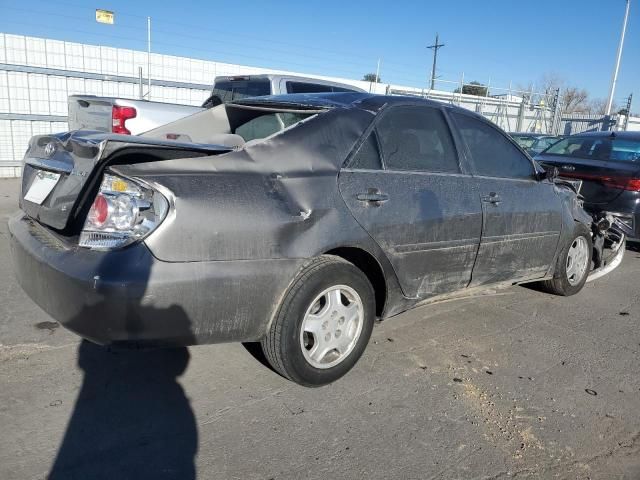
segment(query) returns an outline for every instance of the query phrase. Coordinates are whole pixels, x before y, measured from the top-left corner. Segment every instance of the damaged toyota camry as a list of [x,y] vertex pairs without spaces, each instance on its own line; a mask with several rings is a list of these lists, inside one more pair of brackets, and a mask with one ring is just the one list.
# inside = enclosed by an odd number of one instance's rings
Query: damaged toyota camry
[[470,111],[426,100],[355,93],[339,93],[255,98],[221,105],[135,137],[82,131],[33,137],[26,153],[19,213],[10,220],[12,252],[17,278],[30,297],[63,326],[96,343],[162,346],[233,342],[259,342],[273,369],[293,381],[310,387],[330,383],[348,372],[364,352],[376,319],[387,319],[419,304],[486,286],[535,282],[551,293],[570,296],[581,290],[592,267],[592,242],[596,233],[573,187],[539,168],[502,130]]

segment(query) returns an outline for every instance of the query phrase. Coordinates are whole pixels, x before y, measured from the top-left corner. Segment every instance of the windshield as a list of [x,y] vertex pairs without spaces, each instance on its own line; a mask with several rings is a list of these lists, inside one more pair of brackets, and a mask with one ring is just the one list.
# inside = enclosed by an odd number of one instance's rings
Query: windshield
[[546,137],[535,140],[530,148],[533,152],[541,152],[556,142],[559,138],[549,137]]
[[512,134],[512,138],[515,140],[518,145],[524,149],[528,149],[529,148],[533,145],[536,140],[536,138],[531,136],[513,136]]
[[270,81],[267,79],[255,79],[251,80],[229,80],[216,82],[212,91],[212,95],[218,96],[223,103],[250,97],[271,95],[271,90]]
[[555,155],[570,157],[590,158],[600,160],[607,160],[631,162],[640,162],[640,141],[629,140],[612,137],[603,137],[584,136],[582,137],[570,137],[560,141],[548,149],[545,153]]

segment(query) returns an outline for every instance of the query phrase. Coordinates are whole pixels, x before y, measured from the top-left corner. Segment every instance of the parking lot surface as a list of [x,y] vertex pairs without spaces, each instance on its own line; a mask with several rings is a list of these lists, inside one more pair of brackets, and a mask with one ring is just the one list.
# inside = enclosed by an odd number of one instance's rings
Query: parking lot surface
[[324,479],[328,478],[417,479],[496,479],[501,478],[640,479],[640,254],[630,248],[621,267],[603,279],[587,285],[579,295],[568,298],[555,297],[524,287],[488,291],[477,296],[420,307],[377,325],[364,357],[346,377],[327,387],[307,390],[280,377],[260,362],[254,348],[235,344],[152,351],[115,350],[89,344],[63,329],[27,298],[13,278],[6,221],[17,206],[18,181],[0,179],[0,475],[1,479],[80,478]]

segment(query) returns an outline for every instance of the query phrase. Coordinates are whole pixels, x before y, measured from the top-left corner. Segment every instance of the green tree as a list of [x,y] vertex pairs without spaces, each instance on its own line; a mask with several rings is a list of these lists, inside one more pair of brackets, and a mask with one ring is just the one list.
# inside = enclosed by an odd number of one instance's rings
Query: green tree
[[454,90],[454,93],[459,93],[478,96],[486,96],[488,91],[487,87],[479,82],[473,81],[468,84],[463,85],[462,92],[459,87]]
[[368,73],[363,76],[363,81],[365,81],[379,83],[381,82],[381,78],[374,73]]

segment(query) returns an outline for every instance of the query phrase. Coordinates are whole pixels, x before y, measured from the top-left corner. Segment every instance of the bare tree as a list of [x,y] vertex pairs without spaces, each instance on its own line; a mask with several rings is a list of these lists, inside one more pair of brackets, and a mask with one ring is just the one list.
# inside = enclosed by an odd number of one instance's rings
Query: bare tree
[[550,72],[552,73],[545,73],[539,80],[536,85],[536,90],[539,92],[536,104],[543,100],[545,104],[550,105],[554,98],[556,93],[559,89],[560,94],[565,87],[565,80],[556,73]]
[[565,113],[587,113],[590,109],[589,98],[588,92],[584,89],[568,86],[563,89],[561,94]]
[[562,77],[555,73],[545,73],[536,83],[530,83],[525,87],[519,89],[526,91],[523,95],[526,101],[536,104],[544,104],[550,107],[555,98],[556,93],[559,93],[563,108],[564,113],[588,113],[591,109],[591,105],[588,92],[584,89],[572,85],[568,85]]
[[535,104],[543,103],[547,105],[550,105],[554,98],[557,90],[562,88],[564,85],[564,80],[558,75],[554,73],[546,73],[535,82],[528,82],[528,84],[518,86],[519,95],[523,97],[525,101]]
[[[590,101],[588,105],[590,114],[605,115],[606,113],[607,99],[595,99]],[[612,105],[612,111],[617,111],[618,109],[617,104],[616,106],[615,101]]]

